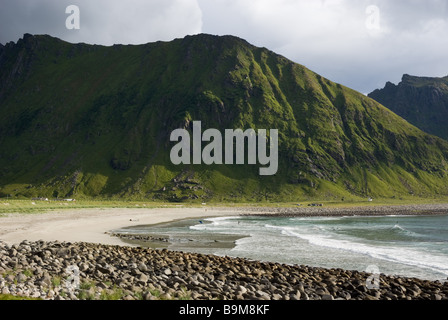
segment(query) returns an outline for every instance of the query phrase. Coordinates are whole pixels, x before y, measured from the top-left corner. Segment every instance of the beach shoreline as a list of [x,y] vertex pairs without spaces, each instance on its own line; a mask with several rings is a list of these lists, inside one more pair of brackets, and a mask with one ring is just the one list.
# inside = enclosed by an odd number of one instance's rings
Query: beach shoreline
[[[353,270],[333,269],[257,261],[241,258],[146,248],[129,244],[110,234],[111,230],[136,225],[163,223],[180,219],[246,215],[305,216],[323,216],[325,210],[326,214],[353,215],[364,211],[366,215],[419,214],[446,214],[448,205],[419,205],[421,206],[379,207],[370,210],[352,209],[322,210],[327,208],[251,208],[221,207],[130,209],[83,209],[49,212],[38,214],[11,214],[0,217],[0,293],[27,296],[53,300],[101,299],[118,295],[121,300],[149,300],[172,299],[207,300],[213,299],[232,300],[442,300],[448,299],[448,282],[433,281],[395,276],[377,275],[378,287],[372,289],[370,285],[373,274]],[[79,268],[81,287],[72,289],[59,280],[69,276],[73,267]]]
[[441,214],[448,214],[448,204],[418,204],[416,205],[368,206],[344,207],[239,207],[235,206],[223,207],[208,206],[165,208],[108,208],[68,209],[29,214],[23,213],[11,213],[0,217],[0,240],[10,244],[19,243],[25,240],[30,241],[50,241],[85,242],[109,245],[131,245],[110,234],[112,230],[138,225],[152,225],[186,219],[195,218],[201,219],[209,217],[240,216],[259,216],[298,217],[313,216],[317,217],[340,216],[418,215]]
[[291,265],[238,258],[136,247],[79,242],[75,243],[55,241],[23,241],[19,244],[10,245],[0,240],[0,294],[9,294],[49,300],[448,300],[448,282],[433,281],[335,268],[331,269],[301,265]]
[[136,209],[126,208],[65,209],[58,211],[30,214],[14,213],[0,217],[0,240],[10,244],[16,244],[25,240],[30,241],[36,241],[40,240],[47,241],[85,242],[109,245],[128,245],[118,238],[109,234],[111,230],[134,225],[149,224],[155,224],[190,218],[199,218],[229,215],[219,210],[200,207],[196,208],[140,208]]

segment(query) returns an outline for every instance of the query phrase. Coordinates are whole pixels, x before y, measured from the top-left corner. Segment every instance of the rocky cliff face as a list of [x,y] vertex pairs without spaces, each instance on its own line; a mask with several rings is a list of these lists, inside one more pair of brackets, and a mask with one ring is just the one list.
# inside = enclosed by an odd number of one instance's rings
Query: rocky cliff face
[[373,91],[368,96],[374,99],[424,131],[436,135],[448,140],[448,76],[441,78],[417,77],[408,75],[404,75],[401,82],[397,85],[388,82],[383,89]]
[[34,57],[33,52],[35,50],[38,43],[35,41],[33,36],[29,34],[25,34],[23,39],[20,39],[17,43],[9,42],[4,46],[0,44],[0,64],[2,72],[0,74],[0,102],[2,101],[6,93],[11,91],[12,87],[17,85],[27,77],[31,69],[32,62]]

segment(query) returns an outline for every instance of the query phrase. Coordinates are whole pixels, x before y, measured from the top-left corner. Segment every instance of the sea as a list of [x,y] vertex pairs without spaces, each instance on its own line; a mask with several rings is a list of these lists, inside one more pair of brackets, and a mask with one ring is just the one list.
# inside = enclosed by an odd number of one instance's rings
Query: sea
[[448,276],[448,215],[410,216],[391,216],[369,217],[361,216],[319,217],[287,217],[237,216],[190,219],[155,225],[142,225],[113,230],[118,233],[148,235],[165,237],[168,242],[156,242],[146,246],[167,248],[173,250],[203,253],[296,265],[364,271],[431,280],[446,281]]

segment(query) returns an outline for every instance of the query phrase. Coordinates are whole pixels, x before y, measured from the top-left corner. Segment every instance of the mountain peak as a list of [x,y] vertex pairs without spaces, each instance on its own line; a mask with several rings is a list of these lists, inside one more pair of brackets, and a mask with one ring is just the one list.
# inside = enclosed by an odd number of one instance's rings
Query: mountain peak
[[200,34],[191,35],[187,35],[182,39],[186,41],[191,40],[214,41],[229,41],[241,43],[249,44],[246,40],[232,35],[216,35],[205,33],[198,33]]
[[413,76],[406,74],[404,74],[402,78],[402,83],[400,84],[413,86],[417,87],[426,86],[438,86],[441,84],[447,84],[448,82],[448,76],[444,77],[439,77],[417,76]]
[[241,38],[235,36],[229,35],[214,35],[202,33],[195,35],[189,35],[181,39],[177,39],[184,45],[193,46],[200,50],[204,50],[204,53],[209,50],[216,49],[221,50],[233,48],[246,48],[250,50],[256,48],[252,44]]
[[[100,46],[68,43],[49,36],[25,35],[12,50],[0,50],[0,194],[13,194],[19,197],[37,196],[56,197],[118,197],[178,201],[186,199],[233,201],[256,201],[273,199],[295,201],[298,197],[387,196],[447,192],[448,143],[422,132],[374,101],[355,91],[337,84],[265,48],[258,48],[237,37],[198,34],[167,42],[158,42],[142,45]],[[192,131],[193,121],[201,121],[203,131],[214,128],[222,134],[228,129],[278,130],[278,146],[279,166],[276,176],[260,178],[257,165],[175,165],[169,160],[172,144],[170,133],[180,128]],[[209,146],[206,141],[201,141],[202,147]]]
[[419,77],[412,76],[408,74],[403,74],[402,79],[403,82],[406,82],[416,78],[417,78]]
[[416,126],[425,131],[448,140],[448,77],[433,77],[413,76],[406,74],[402,76],[402,81],[397,85],[386,85],[384,89],[373,91],[369,96],[398,114]]

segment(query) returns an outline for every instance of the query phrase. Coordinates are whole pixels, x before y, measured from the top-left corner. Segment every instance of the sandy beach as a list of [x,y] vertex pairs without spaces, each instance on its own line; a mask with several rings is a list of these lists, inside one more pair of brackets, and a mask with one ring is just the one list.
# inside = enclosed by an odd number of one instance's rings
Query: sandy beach
[[10,214],[6,216],[0,217],[0,240],[10,244],[20,243],[24,240],[33,241],[43,240],[48,241],[86,242],[110,245],[128,245],[118,238],[110,236],[107,232],[114,229],[135,225],[150,224],[155,224],[179,219],[209,217],[235,214],[237,212],[224,211],[219,209],[203,208],[180,208],[138,208],[134,209],[126,208],[118,208],[106,209],[102,208],[90,209],[68,209],[37,214]]
[[[430,281],[411,278],[371,274],[352,270],[334,269],[255,261],[244,259],[166,250],[158,250],[130,245],[120,239],[109,234],[111,230],[133,225],[156,224],[180,219],[238,215],[242,214],[293,215],[323,215],[332,213],[343,214],[358,214],[365,211],[360,209],[328,210],[315,210],[311,208],[219,208],[203,207],[193,208],[177,207],[179,208],[91,209],[62,210],[36,214],[11,214],[0,217],[0,293],[39,298],[46,300],[88,300],[92,299],[157,300],[185,299],[192,300],[415,300],[448,300],[448,282]],[[446,204],[389,208],[376,207],[367,214],[443,214],[447,208]],[[79,285],[74,287],[61,280],[71,276],[75,267],[79,272],[77,279]]]
[[81,209],[66,209],[47,212],[29,214],[15,213],[0,217],[0,240],[10,244],[19,243],[24,240],[33,241],[43,240],[48,241],[86,242],[110,245],[130,245],[107,233],[112,230],[134,225],[155,224],[181,219],[241,215],[307,216],[376,215],[391,215],[446,214],[448,210],[448,204],[423,204],[422,205],[378,206],[337,208],[315,207],[213,207],[209,206],[195,207],[153,208],[103,208]]

